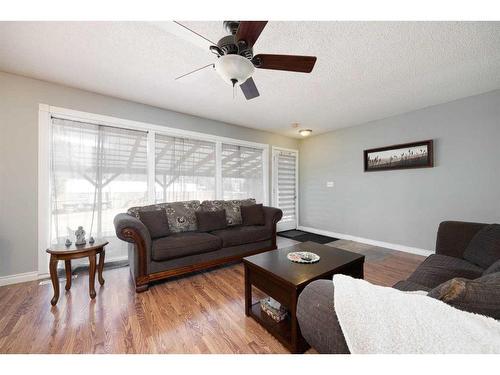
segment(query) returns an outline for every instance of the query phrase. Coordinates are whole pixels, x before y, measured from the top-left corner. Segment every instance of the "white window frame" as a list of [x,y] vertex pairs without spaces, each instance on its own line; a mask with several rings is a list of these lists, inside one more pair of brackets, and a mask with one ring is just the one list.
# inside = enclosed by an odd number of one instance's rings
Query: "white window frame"
[[295,173],[296,177],[295,182],[296,187],[295,210],[296,216],[295,225],[297,229],[299,226],[299,150],[297,149],[286,148],[277,146],[272,146],[272,150],[271,155],[272,155],[271,178],[272,189],[271,200],[273,207],[278,207],[277,194],[277,180],[278,176],[276,159],[275,157],[277,152],[282,151],[288,152],[292,152],[296,154],[296,158]]
[[50,244],[50,161],[51,122],[52,116],[70,120],[81,121],[94,124],[147,132],[148,176],[148,200],[152,205],[155,201],[155,140],[156,134],[162,134],[168,136],[196,139],[215,143],[216,151],[216,199],[222,199],[222,174],[221,155],[222,143],[227,144],[262,149],[263,153],[263,177],[264,205],[269,205],[269,145],[265,144],[224,137],[193,131],[185,130],[167,126],[125,119],[104,115],[80,111],[44,104],[39,104],[38,149],[38,272],[40,276],[48,276],[48,259],[46,251]]

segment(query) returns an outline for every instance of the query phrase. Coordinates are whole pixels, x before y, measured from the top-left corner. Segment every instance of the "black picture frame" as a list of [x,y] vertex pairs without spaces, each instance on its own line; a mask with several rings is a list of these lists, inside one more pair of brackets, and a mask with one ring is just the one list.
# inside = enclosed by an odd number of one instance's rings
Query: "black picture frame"
[[430,168],[434,166],[433,155],[433,140],[426,140],[417,142],[406,143],[383,147],[364,150],[364,171],[367,172],[392,170],[422,168]]

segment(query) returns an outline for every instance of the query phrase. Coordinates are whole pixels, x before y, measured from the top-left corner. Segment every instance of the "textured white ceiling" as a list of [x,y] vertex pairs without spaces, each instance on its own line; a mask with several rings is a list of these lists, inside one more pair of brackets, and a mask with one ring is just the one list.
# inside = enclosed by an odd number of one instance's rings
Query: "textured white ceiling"
[[[172,33],[168,22],[157,24],[142,22],[0,22],[0,70],[32,77],[177,111],[297,137],[290,124],[296,122],[314,130],[314,134],[353,125],[500,88],[500,22],[269,22],[254,47],[254,52],[315,55],[319,58],[311,75],[258,69],[253,77],[262,96],[247,102],[240,91],[233,100],[231,88],[210,68],[175,82],[176,76],[214,61],[216,57],[177,33]],[[215,42],[226,33],[220,22],[183,22]]]

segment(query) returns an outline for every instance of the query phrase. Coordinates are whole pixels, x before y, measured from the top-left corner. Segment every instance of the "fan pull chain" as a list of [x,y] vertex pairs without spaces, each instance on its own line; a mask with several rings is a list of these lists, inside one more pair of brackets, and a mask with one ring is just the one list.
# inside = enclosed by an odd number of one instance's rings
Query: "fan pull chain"
[[232,84],[233,88],[233,99],[235,99],[235,86],[237,82],[237,80],[235,79],[231,79]]

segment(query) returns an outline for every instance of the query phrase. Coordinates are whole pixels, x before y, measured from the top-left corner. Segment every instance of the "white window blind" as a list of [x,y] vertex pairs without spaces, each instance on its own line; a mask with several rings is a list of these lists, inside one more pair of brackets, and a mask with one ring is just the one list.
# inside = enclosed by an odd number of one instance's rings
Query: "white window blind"
[[216,177],[215,158],[216,146],[214,142],[174,137],[164,135],[156,134],[155,149],[155,169],[156,179],[155,188],[156,202],[163,202],[180,201],[196,199],[201,201],[204,200],[211,200],[216,198]]
[[227,200],[232,199],[238,199],[255,198],[257,202],[264,202],[263,173],[264,169],[263,158],[263,150],[259,148],[254,148],[229,144],[222,144],[222,154],[221,158],[222,172],[222,185],[223,199]]
[[126,256],[126,244],[115,237],[113,219],[116,214],[126,211],[131,206],[143,205],[147,203],[147,157],[146,148],[147,132],[116,128],[75,121],[52,118],[51,167],[51,243],[63,243],[67,237],[74,240],[74,232],[80,224],[87,231],[87,237],[104,238],[110,242],[106,249],[106,261]]
[[291,221],[295,222],[296,218],[296,197],[297,193],[296,188],[296,166],[297,158],[296,153],[294,153],[283,151],[279,151],[276,156],[277,160],[277,205],[283,212],[282,222]]

